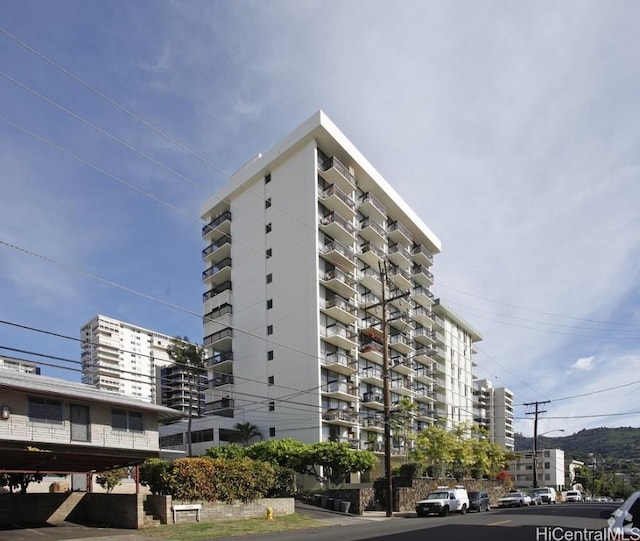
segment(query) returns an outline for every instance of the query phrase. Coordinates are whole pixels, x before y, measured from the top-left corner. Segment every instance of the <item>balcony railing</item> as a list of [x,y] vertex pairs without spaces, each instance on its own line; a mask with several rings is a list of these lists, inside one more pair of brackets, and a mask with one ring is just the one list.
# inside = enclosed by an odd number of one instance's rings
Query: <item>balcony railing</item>
[[210,222],[204,226],[203,225],[202,232],[202,236],[206,235],[210,232],[214,230],[220,225],[226,221],[231,221],[231,211],[227,210],[215,218]]
[[335,420],[350,422],[357,422],[358,417],[356,411],[342,410],[332,408],[324,411],[322,416],[324,420],[330,421]]
[[230,257],[224,259],[205,270],[202,274],[202,279],[205,280],[210,277],[214,275],[224,269],[232,265],[232,261]]
[[326,281],[336,280],[352,288],[357,284],[356,280],[344,272],[335,267],[325,273],[322,277],[323,280]]
[[347,206],[354,209],[357,203],[351,197],[346,194],[338,187],[334,185],[330,185],[330,186],[324,189],[320,189],[319,192],[320,197],[324,198],[328,198],[334,196],[344,203]]
[[381,237],[386,238],[386,232],[383,227],[371,219],[370,218],[366,218],[360,221],[359,226],[360,231],[364,229],[370,228],[377,232]]
[[320,252],[326,254],[334,251],[339,253],[348,259],[353,259],[355,255],[353,249],[347,247],[339,242],[335,240],[329,240],[328,242],[324,242],[320,247]]
[[355,225],[350,221],[346,219],[336,212],[332,212],[320,218],[320,224],[326,226],[333,224],[336,224],[349,233],[352,234],[356,231]]
[[423,246],[419,244],[415,244],[412,248],[412,255],[416,256],[420,256],[423,257],[432,263],[433,263],[433,255]]
[[232,350],[227,352],[218,352],[213,355],[206,360],[207,366],[211,367],[224,362],[229,361],[233,361],[233,354]]
[[389,222],[387,226],[387,232],[391,233],[397,231],[401,233],[405,237],[410,240],[412,239],[412,235],[410,231],[401,223],[397,221]]
[[318,166],[321,172],[325,172],[333,168],[335,168],[353,187],[355,190],[356,181],[355,177],[351,173],[348,168],[339,161],[339,159],[334,156],[332,157],[328,157],[320,163],[319,159]]
[[225,245],[231,243],[231,235],[224,235],[212,243],[202,251],[202,258],[206,257],[220,248]]
[[207,346],[224,339],[228,338],[232,338],[233,334],[233,330],[231,328],[227,328],[207,336],[204,338],[203,345]]
[[386,207],[382,204],[379,200],[369,193],[365,193],[360,196],[359,200],[359,204],[362,206],[368,203],[377,209],[382,215],[386,215],[387,211]]
[[211,289],[203,294],[203,302],[204,302],[228,290],[232,290],[232,281],[226,281]]
[[363,402],[367,403],[371,402],[382,403],[383,401],[383,395],[380,391],[380,393],[375,393],[367,392],[369,393],[364,393],[362,398]]

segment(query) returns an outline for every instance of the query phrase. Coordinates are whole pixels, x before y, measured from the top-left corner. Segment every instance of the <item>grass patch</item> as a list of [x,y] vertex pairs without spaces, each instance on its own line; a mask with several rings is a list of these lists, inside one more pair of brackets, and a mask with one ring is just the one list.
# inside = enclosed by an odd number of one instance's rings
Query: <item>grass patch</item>
[[272,533],[327,526],[327,523],[315,520],[296,512],[295,514],[277,517],[272,520],[260,519],[228,520],[209,522],[201,522],[167,525],[163,525],[153,528],[139,530],[139,533],[147,537],[170,540],[191,541],[258,534]]

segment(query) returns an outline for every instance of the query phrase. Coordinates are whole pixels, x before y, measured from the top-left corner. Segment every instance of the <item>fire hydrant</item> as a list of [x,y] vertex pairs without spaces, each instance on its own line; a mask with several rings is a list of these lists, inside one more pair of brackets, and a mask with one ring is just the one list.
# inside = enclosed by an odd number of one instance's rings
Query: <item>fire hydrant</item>
[[266,520],[272,520],[273,518],[273,510],[271,507],[267,507],[266,510]]

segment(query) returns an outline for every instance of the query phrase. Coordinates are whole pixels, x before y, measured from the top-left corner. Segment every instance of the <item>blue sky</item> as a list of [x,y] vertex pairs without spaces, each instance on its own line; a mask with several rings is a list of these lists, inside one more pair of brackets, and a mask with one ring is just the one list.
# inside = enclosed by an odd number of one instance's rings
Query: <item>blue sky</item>
[[[434,267],[435,293],[482,333],[484,340],[478,344],[478,375],[513,389],[517,403],[550,400],[538,432],[563,429],[568,433],[592,426],[640,426],[640,415],[581,417],[636,412],[640,361],[640,131],[638,34],[640,30],[640,5],[636,2],[493,2],[279,1],[163,1],[112,2],[8,0],[3,6],[0,39],[0,291],[0,319],[77,337],[81,326],[98,312],[162,332],[201,340],[201,248],[199,207],[242,163],[273,145],[317,110],[322,108],[443,242]],[[78,343],[0,324],[0,346],[80,360]],[[46,368],[45,373],[76,380],[77,373]],[[72,74],[123,107],[119,108],[68,75]],[[530,436],[531,420],[517,420],[517,428]],[[516,417],[525,419],[528,409],[517,406]],[[0,354],[37,358],[3,349]],[[37,52],[68,72],[63,73]]]

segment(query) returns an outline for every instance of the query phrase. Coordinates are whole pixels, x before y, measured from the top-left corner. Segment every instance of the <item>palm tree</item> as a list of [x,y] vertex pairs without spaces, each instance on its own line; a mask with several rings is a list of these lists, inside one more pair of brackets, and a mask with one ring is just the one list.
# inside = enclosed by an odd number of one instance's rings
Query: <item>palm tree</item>
[[194,393],[198,401],[196,406],[199,412],[199,402],[200,380],[206,369],[206,361],[204,357],[204,351],[201,346],[189,342],[187,337],[182,338],[177,336],[167,348],[168,355],[175,364],[183,368],[188,376],[189,395],[187,436],[188,444],[188,456],[192,457],[192,423],[194,404]]
[[234,441],[241,443],[243,447],[248,446],[251,440],[255,438],[263,439],[263,435],[257,426],[248,422],[243,423],[238,423],[234,425],[234,429],[236,433],[234,437]]

